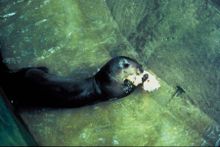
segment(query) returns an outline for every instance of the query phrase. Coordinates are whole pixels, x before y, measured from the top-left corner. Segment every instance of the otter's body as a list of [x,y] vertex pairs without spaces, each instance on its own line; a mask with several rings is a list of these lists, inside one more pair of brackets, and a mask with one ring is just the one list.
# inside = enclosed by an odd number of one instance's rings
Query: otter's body
[[60,77],[53,75],[49,73],[47,67],[36,67],[24,68],[14,72],[10,71],[1,60],[0,84],[3,89],[13,104],[17,107],[78,107],[86,105],[95,103],[100,101],[104,101],[113,98],[120,98],[124,97],[128,95],[133,91],[134,91],[135,87],[130,81],[125,80],[126,76],[143,72],[141,65],[134,60],[123,56],[119,56],[112,59],[108,62],[93,76],[83,80],[75,81],[74,78],[68,78]]

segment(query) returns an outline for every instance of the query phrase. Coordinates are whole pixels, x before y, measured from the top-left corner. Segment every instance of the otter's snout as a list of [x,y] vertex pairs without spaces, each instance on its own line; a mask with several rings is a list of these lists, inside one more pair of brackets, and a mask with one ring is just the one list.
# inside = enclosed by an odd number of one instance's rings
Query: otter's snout
[[139,69],[142,74],[144,71],[143,67],[141,66],[140,65]]
[[137,65],[139,66],[135,68],[137,68],[136,74],[140,75],[141,74],[145,71],[144,70],[142,66],[143,65]]

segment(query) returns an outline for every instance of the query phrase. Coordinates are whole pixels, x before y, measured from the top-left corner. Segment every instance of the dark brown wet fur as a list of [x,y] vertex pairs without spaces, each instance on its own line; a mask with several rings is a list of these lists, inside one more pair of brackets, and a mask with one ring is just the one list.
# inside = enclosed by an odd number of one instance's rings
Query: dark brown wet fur
[[17,71],[10,71],[7,66],[3,63],[3,59],[0,54],[0,84],[3,89],[8,97],[15,107],[23,108],[34,107],[79,107],[92,104],[99,102],[108,100],[114,98],[120,98],[124,97],[128,95],[134,91],[135,87],[132,83],[128,81],[123,79],[125,75],[136,74],[132,72],[143,72],[141,65],[134,60],[130,58],[122,56],[118,56],[113,58],[108,62],[93,76],[86,79],[75,81],[74,78],[69,78],[61,77],[51,74],[46,67],[37,67],[23,68]]

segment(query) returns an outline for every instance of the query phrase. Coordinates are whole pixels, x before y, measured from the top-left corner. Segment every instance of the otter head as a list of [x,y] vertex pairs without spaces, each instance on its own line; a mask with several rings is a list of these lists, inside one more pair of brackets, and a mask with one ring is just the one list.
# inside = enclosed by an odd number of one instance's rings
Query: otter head
[[131,82],[128,80],[127,79],[128,76],[136,74],[137,75],[138,75],[144,72],[143,71],[142,65],[141,65],[135,60],[128,57],[122,56],[119,56],[112,58],[110,61],[105,64],[95,76],[96,81],[99,83],[102,93],[105,93],[106,97],[111,98],[119,98],[124,97],[130,94],[134,90],[136,86]]

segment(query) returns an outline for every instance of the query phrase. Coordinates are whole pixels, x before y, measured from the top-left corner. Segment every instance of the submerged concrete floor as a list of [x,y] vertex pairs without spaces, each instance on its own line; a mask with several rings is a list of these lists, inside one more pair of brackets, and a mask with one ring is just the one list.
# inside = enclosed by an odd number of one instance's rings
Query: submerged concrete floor
[[[190,102],[179,97],[175,97],[170,102],[166,101],[171,96],[172,90],[166,83],[162,82],[162,88],[156,92],[151,93],[147,93],[141,90],[138,90],[131,95],[123,99],[102,103],[92,106],[75,109],[65,109],[55,110],[51,109],[37,110],[32,112],[26,111],[21,114],[26,123],[38,142],[42,145],[141,145],[139,146],[148,145],[154,145],[158,146],[165,145],[169,146],[173,145],[178,146],[190,146],[202,144],[203,133],[208,126],[213,123],[213,120],[197,108],[193,106]],[[164,101],[164,106],[157,102],[158,100]]]
[[[84,78],[93,74],[108,60],[113,56],[118,55],[125,55],[136,59],[144,65],[145,69],[149,69],[156,73],[159,77],[162,85],[159,90],[151,93],[147,93],[139,89],[129,96],[123,99],[75,109],[53,109],[27,110],[19,113],[37,141],[41,145],[161,145],[182,145],[186,146],[195,145],[215,145],[218,140],[219,129],[217,124],[214,120],[215,116],[210,113],[204,113],[204,109],[197,103],[201,95],[199,91],[208,87],[202,87],[198,79],[194,78],[186,80],[184,75],[186,75],[184,69],[188,69],[182,61],[186,55],[192,66],[188,77],[196,77],[200,70],[201,64],[193,64],[192,60],[198,63],[195,56],[187,56],[188,53],[200,55],[198,50],[186,50],[187,45],[183,44],[181,48],[177,48],[181,39],[187,38],[187,36],[180,36],[196,29],[199,21],[193,15],[196,11],[197,5],[200,1],[191,1],[187,3],[180,1],[144,1],[138,2],[134,0],[126,4],[121,1],[88,1],[80,0],[76,1],[66,0],[55,1],[51,0],[40,1],[26,0],[8,1],[2,0],[0,4],[0,38],[6,63],[13,69],[29,66],[36,66],[43,65],[49,67],[51,72],[63,76],[72,76],[78,79]],[[188,90],[187,92],[178,94],[173,83],[183,83],[183,88]],[[182,12],[186,9],[187,15],[184,15],[183,20],[178,19],[181,13],[177,13],[181,7]],[[200,46],[194,42],[197,39],[194,35],[191,43],[195,46]],[[209,12],[215,14],[215,19],[217,22],[218,14],[214,10]],[[215,28],[214,38],[218,36],[218,29]],[[217,95],[219,91],[214,91],[213,96]],[[199,82],[200,88],[195,87]],[[193,93],[193,88],[198,93]],[[204,63],[208,65],[209,61]],[[173,22],[176,26],[172,26]]]

